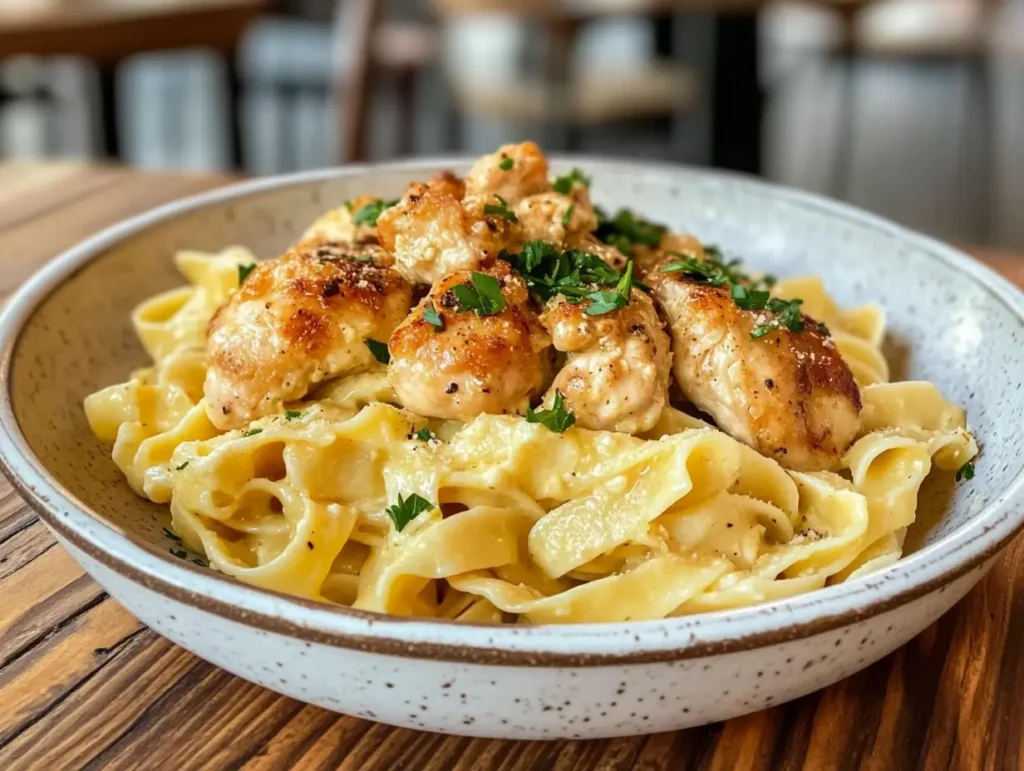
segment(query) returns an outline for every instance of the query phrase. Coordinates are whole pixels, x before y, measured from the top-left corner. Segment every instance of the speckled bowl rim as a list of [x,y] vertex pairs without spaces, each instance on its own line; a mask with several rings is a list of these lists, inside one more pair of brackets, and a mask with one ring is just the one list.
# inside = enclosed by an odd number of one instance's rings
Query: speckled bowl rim
[[[376,653],[434,660],[513,666],[598,666],[681,660],[754,649],[823,633],[896,608],[943,587],[996,555],[1024,525],[1024,473],[1019,474],[990,503],[955,531],[876,574],[799,596],[741,609],[647,622],[521,627],[404,618],[327,605],[240,583],[230,577],[177,560],[156,549],[135,542],[62,487],[30,449],[13,414],[10,369],[20,335],[38,307],[63,282],[109,248],[160,223],[196,209],[284,187],[381,172],[411,172],[469,163],[468,158],[450,157],[344,167],[251,180],[163,205],[102,231],[48,263],[21,288],[0,315],[0,469],[55,534],[121,576],[169,598],[241,624],[311,642]],[[974,259],[942,243],[845,204],[744,176],[669,164],[562,155],[552,162],[584,166],[599,179],[604,172],[679,185],[690,180],[744,187],[747,195],[760,195],[815,211],[920,247],[976,283],[1024,321],[1024,293]]]

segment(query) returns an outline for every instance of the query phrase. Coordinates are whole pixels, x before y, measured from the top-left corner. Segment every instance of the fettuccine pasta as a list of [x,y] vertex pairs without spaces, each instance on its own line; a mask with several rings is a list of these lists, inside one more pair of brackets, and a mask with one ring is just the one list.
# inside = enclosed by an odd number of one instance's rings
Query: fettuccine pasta
[[[245,429],[221,433],[210,423],[202,403],[205,372],[203,328],[234,283],[238,265],[254,261],[246,251],[234,248],[217,255],[179,254],[178,265],[194,284],[144,302],[132,319],[154,365],[86,399],[86,413],[96,436],[114,442],[113,458],[135,491],[154,502],[170,504],[173,527],[188,551],[206,558],[210,566],[249,584],[318,600],[388,613],[480,621],[587,622],[648,619],[749,605],[808,591],[865,574],[900,558],[905,531],[915,520],[918,490],[933,466],[954,472],[978,452],[963,410],[947,401],[930,382],[889,383],[881,352],[882,312],[875,306],[840,312],[815,278],[781,281],[779,291],[813,298],[863,387],[863,434],[844,456],[845,472],[793,473],[696,418],[669,407],[647,438],[574,428],[558,434],[516,416],[482,415],[467,424],[428,420],[402,409],[381,368],[337,381],[284,414],[263,418]],[[393,528],[384,510],[400,494],[416,493],[441,506],[419,516],[400,533]],[[437,438],[421,442],[414,433],[428,427]]]

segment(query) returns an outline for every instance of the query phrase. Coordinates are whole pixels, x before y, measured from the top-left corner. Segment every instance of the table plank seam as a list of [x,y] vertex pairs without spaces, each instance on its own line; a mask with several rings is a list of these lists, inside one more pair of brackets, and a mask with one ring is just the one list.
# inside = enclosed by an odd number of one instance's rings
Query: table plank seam
[[[26,731],[39,722],[66,701],[112,663],[119,658],[119,654],[139,635],[150,631],[144,625],[124,637],[112,646],[105,650],[109,653],[114,653],[89,672],[42,709],[33,714],[0,743],[0,749],[4,748]],[[106,601],[113,602],[110,598],[105,597]]]
[[0,224],[0,237],[7,230],[11,230],[50,215],[59,209],[72,204],[81,199],[93,194],[102,192],[124,181],[120,177],[115,177],[105,180],[99,184],[76,190],[75,194],[53,200],[46,206],[16,219]]
[[[0,546],[31,527],[39,521],[37,516],[32,516],[25,519],[16,521],[14,525],[9,530],[4,530],[0,529]],[[6,558],[0,559],[0,564],[6,561]]]
[[9,667],[15,664],[22,658],[37,647],[43,645],[70,625],[102,603],[109,599],[109,595],[104,592],[97,597],[86,603],[77,610],[20,647],[11,652],[8,656],[0,661],[0,677],[4,674]]

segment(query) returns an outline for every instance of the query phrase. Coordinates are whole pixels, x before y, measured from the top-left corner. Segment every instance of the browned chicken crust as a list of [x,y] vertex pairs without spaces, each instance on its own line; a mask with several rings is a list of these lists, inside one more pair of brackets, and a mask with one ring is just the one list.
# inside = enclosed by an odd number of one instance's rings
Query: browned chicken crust
[[660,267],[678,258],[673,255],[651,254],[641,259],[641,279],[649,285],[667,319],[672,337],[675,378],[684,395],[699,408],[711,415],[722,430],[790,469],[808,471],[835,469],[860,429],[861,396],[852,373],[831,340],[807,317],[804,331],[796,332],[781,328],[755,340],[750,335],[754,328],[774,317],[770,311],[746,311],[737,306],[726,287],[716,287],[661,272]]
[[496,205],[498,199],[479,197],[458,197],[459,187],[451,178],[437,177],[430,184],[412,183],[397,205],[384,211],[377,220],[378,233],[382,246],[395,256],[395,269],[410,282],[432,284],[455,270],[471,270],[499,254],[509,242],[512,222],[497,213],[486,213],[487,204]]
[[[457,311],[458,302],[451,288],[461,284],[471,285],[471,271],[459,271],[440,280],[392,335],[389,344],[391,359],[388,369],[388,379],[406,408],[421,415],[467,421],[482,413],[519,413],[525,411],[531,397],[541,393],[549,374],[549,340],[530,305],[526,283],[504,261],[497,261],[480,271],[498,279],[507,307],[495,315],[479,316],[471,311]],[[442,318],[443,329],[439,329],[423,318],[423,311],[429,304]]]
[[637,434],[650,429],[658,420],[666,404],[671,367],[670,341],[651,299],[642,291],[633,288],[628,306],[603,315],[593,316],[585,314],[586,304],[575,304],[560,300],[553,301],[541,318],[557,350],[568,353],[566,363],[557,374],[545,398],[545,405],[551,407],[556,390],[563,395],[566,406],[576,417],[576,425],[584,428]]
[[374,263],[380,248],[373,245],[305,244],[272,261],[259,264],[229,301],[217,311],[210,323],[207,349],[209,364],[205,388],[209,418],[221,430],[238,427],[281,408],[284,402],[302,397],[318,382],[373,366],[376,362],[365,341],[369,338],[385,342],[411,306],[411,287],[394,271]]

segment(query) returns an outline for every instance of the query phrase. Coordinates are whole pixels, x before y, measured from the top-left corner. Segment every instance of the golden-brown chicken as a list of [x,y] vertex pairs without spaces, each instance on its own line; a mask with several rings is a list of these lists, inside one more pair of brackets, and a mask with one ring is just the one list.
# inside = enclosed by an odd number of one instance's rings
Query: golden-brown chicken
[[376,362],[366,340],[385,341],[406,315],[411,304],[411,287],[394,270],[373,264],[366,251],[380,248],[343,245],[310,245],[294,249],[277,259],[259,264],[210,322],[207,349],[209,365],[205,386],[208,414],[214,425],[225,431],[279,410],[283,402],[303,397],[312,387],[323,380],[370,367]]
[[411,282],[432,284],[453,271],[475,269],[485,261],[498,255],[509,241],[512,224],[511,219],[486,208],[500,206],[496,198],[470,197],[459,198],[460,184],[452,177],[437,177],[428,184],[412,183],[398,205],[385,210],[377,220],[381,244],[396,257],[395,269]]
[[[388,369],[388,379],[406,408],[420,415],[467,421],[482,413],[519,413],[525,411],[531,397],[541,392],[548,376],[550,342],[529,304],[528,291],[524,280],[503,261],[497,261],[479,273],[496,281],[489,288],[500,292],[506,307],[498,312],[483,316],[465,309],[457,295],[456,287],[463,286],[475,294],[480,278],[475,281],[471,271],[459,271],[439,281],[392,335],[389,344],[391,359]],[[434,319],[431,309],[438,314],[439,324],[431,324],[424,312]]]
[[597,219],[586,188],[581,185],[576,187],[572,195],[565,195],[552,191],[542,192],[525,197],[516,204],[514,210],[518,220],[515,229],[517,251],[523,243],[533,240],[542,240],[558,246],[574,247],[589,236],[597,226]]
[[360,196],[320,216],[303,234],[299,244],[329,243],[377,243],[376,227],[364,221],[357,223],[356,219],[364,207],[377,205],[380,199],[372,196]]
[[545,406],[551,407],[556,390],[562,394],[566,407],[574,413],[577,425],[584,428],[636,434],[648,430],[656,423],[666,404],[671,367],[670,341],[651,299],[642,291],[633,288],[629,304],[608,314],[593,316],[585,314],[586,303],[573,304],[560,299],[554,300],[541,318],[557,350],[568,353],[566,363],[556,376],[545,398]]
[[502,146],[498,151],[490,155],[481,156],[475,163],[466,179],[466,195],[473,197],[500,196],[512,207],[525,197],[550,190],[548,161],[539,148],[533,141]]
[[802,332],[780,327],[757,339],[750,337],[753,329],[776,320],[776,314],[768,310],[743,310],[733,301],[728,287],[699,283],[678,273],[663,273],[660,268],[678,257],[653,253],[641,259],[641,279],[652,287],[654,295],[667,319],[672,339],[675,378],[685,397],[714,418],[719,428],[791,469],[805,471],[834,469],[860,429],[861,398],[854,377],[831,341],[807,316]]

